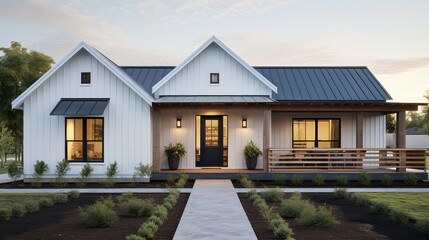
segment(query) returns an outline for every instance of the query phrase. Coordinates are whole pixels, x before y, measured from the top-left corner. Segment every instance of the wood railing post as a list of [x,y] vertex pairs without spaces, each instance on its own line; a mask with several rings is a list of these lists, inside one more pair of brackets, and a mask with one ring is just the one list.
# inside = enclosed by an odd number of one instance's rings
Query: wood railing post
[[269,150],[271,143],[270,144],[271,138],[271,111],[264,111],[263,131],[263,167],[265,172],[268,172],[269,164],[268,165],[269,157]]

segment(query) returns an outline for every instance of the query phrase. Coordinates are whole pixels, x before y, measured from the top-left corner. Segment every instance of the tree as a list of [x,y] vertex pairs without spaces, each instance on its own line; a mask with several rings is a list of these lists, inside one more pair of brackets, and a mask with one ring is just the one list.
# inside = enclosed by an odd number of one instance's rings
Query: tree
[[[14,140],[9,129],[7,128],[5,123],[4,122],[0,122],[0,163],[1,167],[3,167],[6,160],[6,154],[12,145]],[[4,161],[3,159],[4,156]]]
[[395,133],[396,131],[396,119],[395,114],[387,114],[386,117],[386,127],[387,133]]
[[[423,110],[419,113],[420,112],[408,112],[407,115],[407,128],[413,128],[415,127],[420,129],[423,133],[428,134],[429,134],[429,108],[428,106],[424,106],[421,110]],[[429,88],[425,93],[424,97],[429,101]]]
[[14,140],[13,143],[18,153],[22,148],[23,126],[23,114],[21,110],[11,110],[11,102],[30,86],[47,71],[50,69],[54,61],[51,57],[36,51],[32,51],[28,52],[26,48],[23,48],[19,42],[11,42],[11,46],[7,48],[0,47],[0,51],[5,55],[0,58],[0,121],[4,121]]

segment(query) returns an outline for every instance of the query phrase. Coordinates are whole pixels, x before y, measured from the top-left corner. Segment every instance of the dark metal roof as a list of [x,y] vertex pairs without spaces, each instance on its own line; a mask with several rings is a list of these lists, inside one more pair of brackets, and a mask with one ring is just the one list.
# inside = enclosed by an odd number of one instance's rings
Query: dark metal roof
[[106,108],[108,104],[109,100],[108,98],[73,98],[75,99],[62,98],[57,104],[52,111],[50,115],[73,116],[91,116],[102,115]]
[[[392,99],[388,93],[370,71],[367,67],[253,67],[278,88],[277,94],[273,93],[273,99],[280,101],[332,101],[365,102],[382,102]],[[121,67],[125,72],[149,93],[152,93],[152,87],[171,71],[175,68],[172,66],[164,67]]]
[[178,103],[176,102],[185,103],[270,103],[275,101],[268,96],[165,96],[160,98],[155,101],[158,103]]

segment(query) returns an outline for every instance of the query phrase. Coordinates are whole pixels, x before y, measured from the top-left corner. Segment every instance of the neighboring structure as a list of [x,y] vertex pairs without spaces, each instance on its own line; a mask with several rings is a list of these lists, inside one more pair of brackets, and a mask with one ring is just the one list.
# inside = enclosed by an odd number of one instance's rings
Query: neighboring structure
[[[259,159],[257,168],[267,172],[279,170],[298,169],[309,171],[325,170],[358,169],[384,166],[382,162],[375,164],[361,164],[366,161],[382,160],[383,156],[397,156],[395,152],[384,153],[386,140],[385,127],[385,113],[397,113],[398,130],[397,147],[405,148],[405,110],[416,111],[419,104],[386,102],[392,98],[366,67],[252,67],[217,38],[213,36],[179,65],[175,67],[119,67],[95,49],[82,42],[13,102],[11,107],[24,110],[24,130],[25,178],[31,177],[35,160],[43,160],[50,165],[49,174],[54,174],[55,163],[66,157],[71,163],[71,177],[76,176],[86,161],[93,165],[96,176],[103,177],[109,163],[118,162],[120,176],[126,178],[132,176],[135,167],[139,162],[153,164],[157,173],[169,168],[162,147],[171,142],[183,142],[187,149],[187,153],[179,164],[179,169],[192,170],[205,168],[232,169],[245,169],[245,163],[241,151],[248,141],[253,140],[264,150],[264,156]],[[404,170],[404,161],[400,166],[392,165]],[[338,161],[333,164],[321,161]],[[346,158],[348,162],[337,162]],[[399,158],[392,157],[399,163]]]
[[[406,131],[406,148],[424,148],[429,149],[429,136],[422,132],[419,128],[415,127],[413,128],[407,128]],[[394,141],[396,138],[396,134],[387,134],[386,137],[386,147],[392,148],[396,148],[396,142]]]

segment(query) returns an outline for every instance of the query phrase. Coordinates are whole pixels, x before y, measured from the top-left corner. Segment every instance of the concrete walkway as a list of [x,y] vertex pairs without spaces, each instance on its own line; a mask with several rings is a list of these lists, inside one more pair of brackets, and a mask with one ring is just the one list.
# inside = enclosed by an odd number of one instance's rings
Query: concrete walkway
[[246,215],[234,188],[230,180],[196,180],[173,240],[179,240],[198,239],[202,240],[204,239],[241,240],[239,239],[248,240],[257,239],[257,238]]
[[[344,188],[349,192],[429,192],[429,188]],[[335,188],[279,188],[285,192],[296,192],[296,191],[304,193],[330,193],[335,192]],[[235,189],[237,193],[246,193],[251,190],[248,188],[237,188]],[[266,188],[256,188],[257,191],[261,191],[265,189]]]
[[[8,183],[13,181],[12,180],[8,175],[7,173],[3,173],[5,174],[0,174],[0,184],[4,183]],[[22,180],[22,178],[21,178],[17,180]]]

